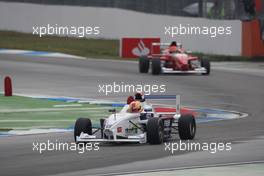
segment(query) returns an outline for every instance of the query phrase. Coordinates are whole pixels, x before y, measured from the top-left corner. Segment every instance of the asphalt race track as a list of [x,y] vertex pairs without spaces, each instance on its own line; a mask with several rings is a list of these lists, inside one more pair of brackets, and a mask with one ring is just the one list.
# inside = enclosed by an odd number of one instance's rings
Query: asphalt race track
[[149,74],[139,74],[136,63],[131,62],[96,60],[67,59],[59,58],[46,58],[1,54],[0,59],[0,74],[2,79],[4,75],[10,75],[13,79],[15,93],[26,94],[80,97],[106,99],[125,100],[127,94],[112,94],[108,96],[103,95],[98,92],[98,85],[116,82],[122,82],[130,84],[166,84],[167,94],[181,94],[183,105],[216,108],[244,112],[250,115],[245,118],[199,124],[197,131],[196,142],[232,142],[234,151],[212,154],[205,152],[176,152],[173,156],[168,152],[164,151],[164,145],[134,145],[130,144],[106,145],[100,146],[100,151],[92,151],[82,154],[72,151],[58,151],[39,153],[32,150],[32,143],[36,141],[43,142],[50,141],[73,142],[73,133],[55,133],[35,135],[0,137],[0,175],[49,175],[60,174],[64,175],[105,174],[112,172],[124,172],[183,167],[199,166],[230,163],[239,163],[257,161],[264,161],[263,137],[264,131],[264,70],[252,68],[234,67],[229,64],[214,64],[211,76],[189,75],[167,75],[153,76]]

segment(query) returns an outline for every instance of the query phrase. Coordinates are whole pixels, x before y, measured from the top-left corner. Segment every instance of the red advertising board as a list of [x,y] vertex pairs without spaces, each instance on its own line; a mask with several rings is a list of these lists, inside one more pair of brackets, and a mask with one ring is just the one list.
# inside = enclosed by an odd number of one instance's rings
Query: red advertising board
[[255,4],[256,12],[260,13],[262,10],[262,6],[263,8],[262,4],[262,0],[255,0]]
[[160,38],[123,38],[121,39],[120,50],[120,54],[122,58],[137,58],[143,55],[148,55],[152,53],[159,53],[160,49],[159,47],[152,47],[152,43],[160,43]]

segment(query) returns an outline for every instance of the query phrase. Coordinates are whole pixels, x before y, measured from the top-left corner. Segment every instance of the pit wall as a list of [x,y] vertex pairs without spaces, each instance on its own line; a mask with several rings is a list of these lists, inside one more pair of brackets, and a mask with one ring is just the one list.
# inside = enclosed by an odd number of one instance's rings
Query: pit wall
[[[0,30],[9,30],[29,33],[33,32],[32,26],[47,26],[47,24],[63,26],[100,26],[100,35],[92,36],[95,38],[118,39],[125,37],[156,37],[160,38],[162,42],[168,42],[175,40],[183,44],[184,47],[193,51],[211,54],[228,55],[242,55],[242,22],[238,20],[212,20],[197,18],[190,18],[160,15],[148,14],[125,10],[110,8],[81,7],[75,6],[38,5],[38,4],[0,2]],[[232,35],[223,35],[213,38],[207,35],[180,35],[172,37],[168,35],[165,35],[165,26],[178,26],[179,24],[196,26],[201,27],[205,26],[207,27],[232,26]]]

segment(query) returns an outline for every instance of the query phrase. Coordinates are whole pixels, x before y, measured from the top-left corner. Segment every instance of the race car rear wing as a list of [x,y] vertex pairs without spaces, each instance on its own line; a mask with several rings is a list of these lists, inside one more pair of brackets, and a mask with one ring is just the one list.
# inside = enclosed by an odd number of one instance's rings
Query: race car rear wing
[[[152,43],[151,48],[151,52],[150,52],[152,56],[159,57],[163,55],[163,54],[160,53],[161,49],[161,46],[165,47],[163,46],[167,47],[171,44],[169,43]],[[154,50],[155,52],[155,47],[158,47],[159,49],[159,53],[155,53]]]
[[[151,52],[153,57],[154,56],[159,57],[165,55],[162,53],[156,53],[153,51],[155,51],[154,47],[159,47],[160,50],[162,45],[164,47],[168,47],[172,44],[170,43],[159,43],[153,42],[155,43],[152,43],[151,47],[151,51],[150,54]],[[177,43],[178,48],[182,48],[182,44],[181,43]]]
[[152,46],[169,46],[171,44],[169,43],[152,43]]
[[181,109],[180,102],[180,95],[145,95],[145,97],[144,95],[145,99],[152,100],[175,100],[176,106],[176,111],[175,115],[179,115],[180,117],[180,107]]
[[[153,44],[152,42],[152,46],[169,46],[172,44],[170,43],[158,43],[154,42]],[[181,47],[183,45],[181,43],[177,43],[177,46]]]

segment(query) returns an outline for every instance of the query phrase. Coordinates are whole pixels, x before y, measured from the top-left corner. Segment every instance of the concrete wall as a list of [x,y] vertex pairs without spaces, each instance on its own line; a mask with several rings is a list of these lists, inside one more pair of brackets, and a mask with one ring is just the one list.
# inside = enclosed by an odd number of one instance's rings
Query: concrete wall
[[[57,24],[63,26],[100,26],[101,32],[98,37],[105,38],[119,39],[123,37],[160,37],[163,42],[169,42],[172,40],[176,40],[182,43],[184,47],[194,51],[215,54],[237,55],[241,55],[241,36],[242,26],[240,21],[234,20],[218,20],[220,21],[195,18],[188,18],[171,16],[147,14],[118,9],[88,7],[64,6],[40,5],[23,3],[10,3],[0,2],[0,30],[10,30],[33,33],[32,26],[47,26],[47,24]],[[189,35],[179,36],[172,38],[167,35],[164,35],[164,26],[177,26],[181,23],[184,26],[190,24],[194,26],[232,26],[232,34],[213,38],[208,36],[196,35]]]

